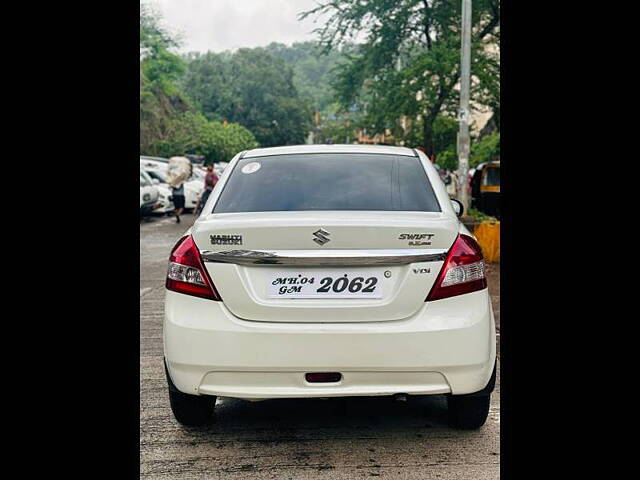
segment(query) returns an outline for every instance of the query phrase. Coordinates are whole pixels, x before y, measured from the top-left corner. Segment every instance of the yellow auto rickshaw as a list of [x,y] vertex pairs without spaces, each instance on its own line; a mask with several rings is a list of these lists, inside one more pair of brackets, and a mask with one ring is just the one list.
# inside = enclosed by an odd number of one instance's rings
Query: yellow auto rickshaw
[[472,207],[486,214],[493,216],[499,219],[501,214],[500,203],[500,160],[485,163],[477,167],[472,180]]

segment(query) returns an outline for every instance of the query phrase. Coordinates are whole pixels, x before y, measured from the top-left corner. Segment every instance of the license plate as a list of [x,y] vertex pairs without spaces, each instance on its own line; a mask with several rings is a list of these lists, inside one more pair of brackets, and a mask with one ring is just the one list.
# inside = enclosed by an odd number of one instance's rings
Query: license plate
[[374,299],[383,297],[383,290],[385,278],[385,270],[379,269],[368,269],[366,270],[355,270],[343,271],[339,270],[287,271],[274,272],[270,277],[267,290],[268,298],[369,298]]

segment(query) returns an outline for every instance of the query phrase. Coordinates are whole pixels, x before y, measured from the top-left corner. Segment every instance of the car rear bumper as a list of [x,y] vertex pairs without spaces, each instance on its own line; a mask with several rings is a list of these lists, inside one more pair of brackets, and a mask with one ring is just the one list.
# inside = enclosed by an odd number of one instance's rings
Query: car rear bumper
[[161,203],[158,203],[153,211],[153,213],[166,213],[171,212],[175,210],[175,208],[172,203],[165,203],[159,202]]
[[[490,380],[495,361],[495,335],[493,314],[487,289],[481,291],[427,303],[414,315],[404,320],[385,322],[331,324],[270,323],[241,320],[230,313],[223,303],[189,296],[170,291],[165,292],[164,348],[168,371],[176,387],[184,393],[215,395],[249,399],[410,394],[467,394],[482,390]],[[307,372],[341,372],[342,378],[339,383],[311,384],[304,379]]]

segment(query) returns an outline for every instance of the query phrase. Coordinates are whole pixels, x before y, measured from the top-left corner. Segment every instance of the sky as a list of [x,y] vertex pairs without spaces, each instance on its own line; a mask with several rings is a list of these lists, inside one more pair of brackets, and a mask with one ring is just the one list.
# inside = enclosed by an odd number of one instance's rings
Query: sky
[[178,50],[182,53],[197,51],[204,52],[209,50],[217,52],[245,47],[265,46],[272,42],[278,42],[290,45],[294,42],[312,40],[318,37],[310,31],[321,25],[319,21],[316,25],[311,18],[301,21],[297,21],[297,15],[316,6],[315,0],[149,0],[149,4],[156,7],[163,17],[165,26],[172,32],[181,35],[182,45]]

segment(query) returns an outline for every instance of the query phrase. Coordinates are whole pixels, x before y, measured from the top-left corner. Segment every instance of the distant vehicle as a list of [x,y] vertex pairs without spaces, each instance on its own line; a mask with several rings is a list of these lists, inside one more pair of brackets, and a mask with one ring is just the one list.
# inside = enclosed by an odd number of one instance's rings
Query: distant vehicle
[[[185,209],[194,209],[204,189],[204,173],[198,168],[194,166],[190,179],[184,183],[185,201]],[[145,158],[141,157],[140,164],[141,169],[143,169],[150,175],[158,180],[160,184],[168,184],[167,176],[168,164],[148,157]]]
[[149,176],[143,169],[140,169],[140,216],[146,216],[152,213],[155,208],[158,201],[159,195],[158,189]]
[[166,175],[163,170],[147,167],[143,169],[149,176],[158,189],[159,195],[157,206],[153,211],[154,214],[164,214],[173,212],[175,208],[173,204],[171,190],[168,184]]
[[156,157],[146,157],[140,156],[140,167],[146,167],[158,169],[168,169],[168,160],[164,159],[160,159]]
[[159,197],[156,209],[152,212],[155,214],[165,214],[172,213],[175,209],[172,199],[172,194],[170,188],[165,184],[158,184],[157,186],[159,194]]
[[476,170],[475,168],[471,168],[468,170],[467,185],[467,190],[470,200],[471,198],[471,194],[472,190],[471,187],[473,176]]
[[204,188],[204,175],[201,179],[196,175],[192,175],[189,181],[185,182],[185,209],[195,209],[199,199],[203,192]]
[[206,173],[206,169],[196,168],[194,168],[192,172],[191,180],[192,179],[204,179],[204,177]]
[[168,164],[168,159],[162,157],[144,156],[141,155],[140,158],[141,161],[144,160],[152,161],[157,162]]
[[475,171],[471,180],[471,193],[472,199],[471,206],[484,213],[500,219],[501,215],[500,200],[500,161],[484,162],[477,166]]
[[215,164],[214,165],[214,170],[216,174],[220,177],[228,165],[228,162],[219,162]]
[[203,165],[205,160],[205,156],[203,155],[198,155],[188,154],[184,156],[189,159],[192,164],[197,165]]
[[155,167],[143,167],[141,164],[141,168],[151,177],[153,184],[164,184],[168,185],[168,181],[166,173],[166,169],[163,169]]

